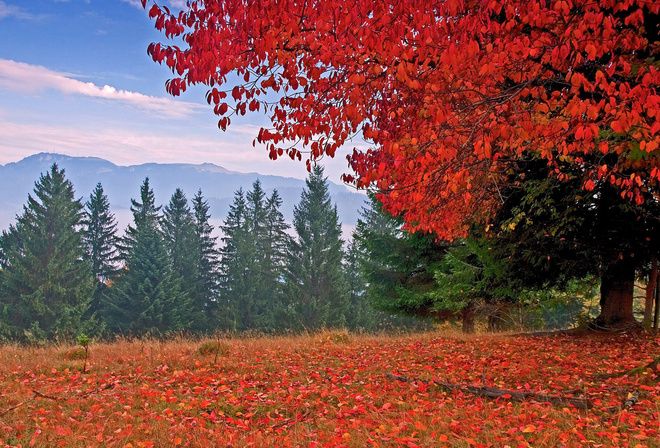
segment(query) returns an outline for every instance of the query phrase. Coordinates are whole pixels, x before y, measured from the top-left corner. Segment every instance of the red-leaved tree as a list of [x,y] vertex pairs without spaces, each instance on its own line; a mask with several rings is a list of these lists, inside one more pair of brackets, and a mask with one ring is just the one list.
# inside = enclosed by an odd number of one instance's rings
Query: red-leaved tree
[[[207,99],[225,130],[233,115],[259,110],[271,115],[272,129],[261,129],[255,140],[265,144],[272,159],[285,155],[310,162],[323,155],[331,156],[357,134],[372,144],[372,149],[348,156],[353,172],[344,178],[358,187],[374,187],[382,191],[379,197],[388,211],[402,215],[411,230],[431,231],[446,239],[463,236],[474,222],[487,223],[502,204],[501,194],[517,161],[531,158],[546,160],[550,175],[561,181],[578,178],[585,191],[605,185],[638,208],[657,204],[660,178],[660,73],[659,2],[650,0],[449,0],[434,2],[423,0],[353,0],[189,0],[187,10],[174,14],[166,7],[142,0],[157,28],[170,37],[182,37],[186,48],[154,43],[147,50],[154,60],[169,66],[176,76],[167,83],[167,91],[177,96],[193,83],[209,85]],[[632,299],[631,285],[604,293],[604,302]],[[602,321],[632,320],[632,311],[626,300],[623,311],[614,311]],[[635,254],[622,253],[620,259],[631,259]],[[627,263],[634,270],[640,259]]]

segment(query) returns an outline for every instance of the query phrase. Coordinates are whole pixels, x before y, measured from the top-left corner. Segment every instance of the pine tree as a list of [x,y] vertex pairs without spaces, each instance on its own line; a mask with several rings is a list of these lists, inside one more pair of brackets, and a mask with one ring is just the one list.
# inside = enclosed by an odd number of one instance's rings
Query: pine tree
[[362,331],[369,331],[374,329],[379,319],[378,315],[369,305],[366,296],[367,283],[362,275],[361,268],[363,261],[363,255],[356,239],[352,238],[346,250],[344,257],[343,272],[346,284],[348,288],[348,302],[346,316],[346,325],[348,329]]
[[220,263],[220,299],[216,317],[219,328],[236,331],[243,328],[242,322],[239,322],[238,301],[247,293],[249,285],[246,285],[245,276],[248,266],[248,261],[245,256],[248,233],[246,222],[246,206],[245,195],[242,188],[235,192],[234,199],[227,216],[221,229],[224,235],[222,239],[223,246],[220,251],[221,256]]
[[282,201],[276,189],[267,199],[260,182],[256,181],[253,185],[252,191],[247,193],[247,222],[250,238],[250,247],[254,248],[253,258],[254,264],[251,269],[249,281],[252,286],[252,299],[257,318],[253,328],[264,330],[277,330],[281,326],[282,304],[282,281],[286,256],[286,249],[289,237],[286,231],[288,227],[280,210]]
[[193,329],[209,331],[214,326],[213,315],[218,306],[219,283],[219,253],[216,247],[217,237],[212,237],[213,227],[209,222],[210,216],[208,203],[204,200],[201,189],[193,199],[193,211],[194,229],[196,240],[195,250],[197,273],[197,279],[195,283],[195,290],[191,297],[194,308],[203,310],[203,318],[204,328],[195,328]]
[[271,300],[272,314],[275,315],[279,314],[282,301],[281,293],[282,295],[283,280],[287,257],[287,249],[291,239],[287,231],[290,227],[286,222],[284,216],[280,210],[283,201],[275,189],[266,202],[266,220],[265,224],[266,230],[265,237],[261,244],[261,253],[260,272],[263,279],[264,290],[270,294]]
[[82,318],[89,305],[94,289],[94,281],[89,264],[83,260],[85,252],[82,237],[81,224],[83,217],[81,200],[75,200],[73,185],[55,163],[50,170],[35,183],[34,196],[30,195],[21,215],[17,217],[17,222],[0,236],[0,266],[2,273],[2,300],[0,304],[0,328],[6,337],[22,340],[43,340],[61,336],[70,337],[81,331],[88,331]]
[[171,198],[169,204],[165,207],[162,223],[163,233],[174,276],[180,283],[182,291],[191,299],[192,306],[186,309],[180,309],[181,317],[186,322],[190,322],[190,328],[203,329],[205,325],[203,308],[196,305],[192,298],[195,294],[198,273],[197,258],[197,238],[195,232],[195,225],[193,216],[184,193],[181,189],[177,188]]
[[283,252],[285,223],[279,208],[281,200],[275,191],[268,200],[259,180],[253,182],[253,187],[244,197],[241,189],[237,194],[223,229],[225,236],[222,262],[224,277],[224,300],[231,307],[236,330],[254,329],[268,331],[275,329],[279,307],[280,286]]
[[323,177],[323,168],[317,165],[309,175],[299,203],[294,208],[294,219],[293,223],[298,239],[292,239],[289,245],[286,277],[288,294],[291,301],[290,307],[294,312],[294,318],[298,326],[310,330],[317,329],[325,326],[334,327],[343,327],[346,323],[345,316],[347,304],[346,290],[342,273],[342,252],[341,225],[339,221],[336,206],[332,205],[328,189],[327,178]]
[[258,178],[252,185],[252,189],[246,193],[246,240],[243,246],[243,256],[246,262],[246,268],[244,272],[246,290],[239,299],[238,304],[239,318],[245,329],[258,329],[263,330],[269,327],[269,315],[267,302],[268,298],[264,296],[264,286],[260,261],[263,255],[263,244],[266,238],[266,218],[265,193]]
[[111,299],[107,319],[109,327],[116,332],[126,333],[139,336],[145,334],[161,334],[171,330],[187,328],[190,323],[185,320],[186,314],[185,310],[189,308],[189,300],[187,295],[181,291],[180,284],[171,267],[163,234],[160,228],[161,219],[159,213],[160,207],[156,207],[154,195],[147,178],[142,185],[140,191],[141,203],[133,199],[131,209],[134,219],[134,225],[128,227],[123,243],[122,252],[125,267],[112,289]]
[[425,317],[445,318],[454,315],[443,310],[439,312],[434,306],[433,292],[436,287],[435,274],[447,250],[446,245],[436,241],[434,235],[419,233],[410,233],[402,229],[403,220],[383,212],[380,204],[373,195],[370,205],[363,209],[354,233],[354,238],[364,256],[360,260],[361,270],[367,283],[366,295],[369,303],[376,309],[389,314],[415,315]]
[[117,274],[119,257],[116,245],[118,241],[116,234],[117,224],[114,216],[110,211],[109,201],[100,183],[98,183],[85,204],[85,208],[83,224],[83,240],[86,250],[86,257],[91,264],[92,272],[97,280],[96,289],[89,309],[88,314],[102,314],[103,302],[107,300],[108,282],[112,281]]

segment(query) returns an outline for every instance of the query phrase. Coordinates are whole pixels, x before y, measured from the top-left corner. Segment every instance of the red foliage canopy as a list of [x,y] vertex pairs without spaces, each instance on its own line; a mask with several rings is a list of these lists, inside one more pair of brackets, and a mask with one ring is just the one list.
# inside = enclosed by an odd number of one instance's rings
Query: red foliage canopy
[[464,234],[470,221],[487,218],[500,204],[497,191],[513,161],[536,156],[547,160],[553,174],[562,179],[577,172],[587,190],[599,182],[609,182],[619,187],[623,196],[639,204],[658,200],[660,124],[659,2],[652,0],[447,0],[436,2],[424,0],[345,1],[341,0],[190,0],[188,10],[175,14],[154,3],[148,13],[167,37],[181,36],[189,48],[152,44],[148,51],[155,61],[167,64],[177,77],[168,82],[167,90],[175,96],[197,82],[211,86],[207,96],[224,130],[233,114],[264,110],[271,114],[273,128],[260,130],[257,140],[266,144],[273,159],[284,154],[301,159],[301,149],[309,150],[308,162],[323,155],[331,155],[357,133],[374,145],[371,150],[348,156],[355,174],[344,178],[359,187],[377,186],[386,209],[404,216],[410,228],[434,231],[446,239]]

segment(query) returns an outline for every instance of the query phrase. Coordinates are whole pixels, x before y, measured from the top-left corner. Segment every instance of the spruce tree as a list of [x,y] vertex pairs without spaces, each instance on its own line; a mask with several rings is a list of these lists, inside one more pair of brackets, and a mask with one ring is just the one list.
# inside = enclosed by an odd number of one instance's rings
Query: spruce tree
[[235,192],[234,199],[227,216],[221,229],[223,233],[220,264],[220,298],[216,318],[219,328],[236,331],[243,328],[243,323],[239,322],[238,303],[241,298],[247,294],[249,286],[246,282],[246,274],[248,267],[248,261],[246,257],[246,247],[248,239],[248,231],[246,223],[246,206],[245,195],[242,188]]
[[114,215],[111,213],[108,199],[104,192],[102,185],[98,183],[85,204],[83,227],[83,240],[86,250],[86,257],[91,265],[92,272],[97,280],[96,289],[88,313],[103,315],[102,307],[108,292],[108,282],[114,279],[118,271],[118,251],[116,246],[118,239],[116,235],[117,225]]
[[281,325],[281,282],[288,238],[286,231],[288,227],[280,210],[281,199],[276,191],[267,198],[259,180],[253,182],[253,188],[244,195],[241,189],[237,192],[223,229],[224,234],[221,265],[223,276],[222,284],[223,288],[222,301],[231,311],[234,324],[231,328],[237,330],[255,329],[265,331],[274,330]]
[[156,207],[154,195],[147,177],[141,187],[140,193],[141,203],[133,199],[131,209],[133,213],[134,225],[128,227],[123,241],[122,254],[125,267],[112,289],[111,302],[108,311],[108,325],[113,331],[137,336],[147,334],[162,334],[168,331],[187,328],[191,322],[186,321],[186,310],[189,306],[187,295],[181,291],[180,283],[171,266],[167,251],[163,234],[160,228],[161,218],[159,214],[160,207]]
[[219,283],[219,253],[216,247],[217,237],[212,236],[213,227],[209,222],[210,217],[208,202],[204,200],[201,189],[193,199],[193,221],[196,240],[195,249],[197,276],[194,293],[190,297],[194,307],[203,311],[203,322],[206,326],[202,329],[196,327],[195,330],[211,331],[215,325],[213,315],[218,305]]
[[259,262],[263,255],[263,244],[266,238],[266,219],[265,192],[261,186],[261,182],[257,179],[252,185],[252,189],[246,193],[246,230],[245,235],[246,239],[243,245],[243,257],[246,262],[246,268],[244,272],[245,290],[244,294],[238,298],[238,306],[239,318],[245,329],[258,329],[263,330],[269,327],[269,316],[267,304],[268,297],[264,297],[264,284]]
[[88,331],[82,318],[88,307],[94,291],[94,280],[89,264],[83,260],[85,252],[82,237],[83,205],[79,199],[75,199],[73,185],[55,163],[35,184],[34,195],[30,195],[21,215],[17,217],[17,222],[0,236],[0,266],[2,273],[2,300],[0,304],[0,326],[5,337],[22,340],[42,340],[57,337],[70,337],[82,331]]
[[297,326],[310,330],[317,329],[325,326],[334,327],[343,327],[346,323],[345,315],[347,306],[346,289],[342,273],[342,249],[341,228],[336,207],[332,205],[328,189],[327,179],[323,175],[323,168],[317,165],[309,175],[299,203],[294,208],[294,216],[293,225],[298,238],[290,240],[286,275],[288,296],[291,301],[289,308],[294,311],[293,317]]
[[181,316],[186,322],[190,322],[191,328],[204,329],[204,312],[202,307],[196,306],[192,299],[196,292],[196,287],[198,271],[197,260],[197,238],[195,232],[195,225],[193,216],[184,193],[181,189],[177,188],[171,198],[169,204],[165,207],[162,225],[164,237],[174,276],[180,283],[182,291],[191,299],[192,306],[186,309],[180,309]]
[[445,255],[447,248],[446,244],[437,241],[434,235],[419,233],[410,233],[402,229],[403,224],[402,220],[383,211],[380,203],[372,194],[371,204],[363,209],[354,233],[354,238],[364,256],[361,259],[361,269],[367,283],[366,295],[369,302],[375,309],[390,313],[440,318],[452,316],[444,310],[438,312],[434,305],[434,291],[437,286],[435,275]]
[[345,280],[348,290],[348,302],[346,316],[346,325],[348,329],[362,331],[374,330],[379,317],[374,310],[370,307],[366,298],[366,294],[367,284],[361,272],[361,266],[363,262],[363,255],[356,239],[352,238],[346,250],[344,257],[343,271]]
[[281,311],[284,271],[287,259],[287,249],[291,239],[287,231],[289,227],[281,211],[282,200],[276,189],[266,201],[266,210],[265,223],[266,231],[261,244],[260,273],[265,294],[270,295],[270,305],[271,313],[279,323],[280,321],[279,315]]

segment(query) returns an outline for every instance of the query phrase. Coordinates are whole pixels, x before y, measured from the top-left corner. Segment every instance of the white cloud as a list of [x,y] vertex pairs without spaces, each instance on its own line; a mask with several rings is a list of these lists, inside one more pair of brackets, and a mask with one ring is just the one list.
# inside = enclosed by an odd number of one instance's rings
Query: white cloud
[[170,2],[169,2],[172,7],[183,9],[187,8],[186,0],[170,0]]
[[28,20],[36,20],[40,17],[27,13],[23,9],[16,6],[7,4],[3,1],[0,1],[0,20],[9,17],[14,17],[19,19]]
[[[187,9],[187,1],[185,0],[169,0],[168,4],[172,7],[174,8],[183,9]],[[122,1],[138,8],[142,9],[141,0],[122,0]],[[159,4],[163,4],[160,1]]]
[[0,59],[0,86],[15,92],[32,94],[36,94],[49,89],[56,90],[66,94],[79,95],[125,103],[164,118],[178,118],[187,117],[204,106],[200,105],[164,97],[156,97],[125,90],[120,90],[108,85],[98,86],[90,82],[83,82],[73,78],[70,74],[53,71],[41,66],[36,66],[4,59]]
[[139,8],[142,9],[141,1],[139,0],[122,0],[122,1],[131,5]]

